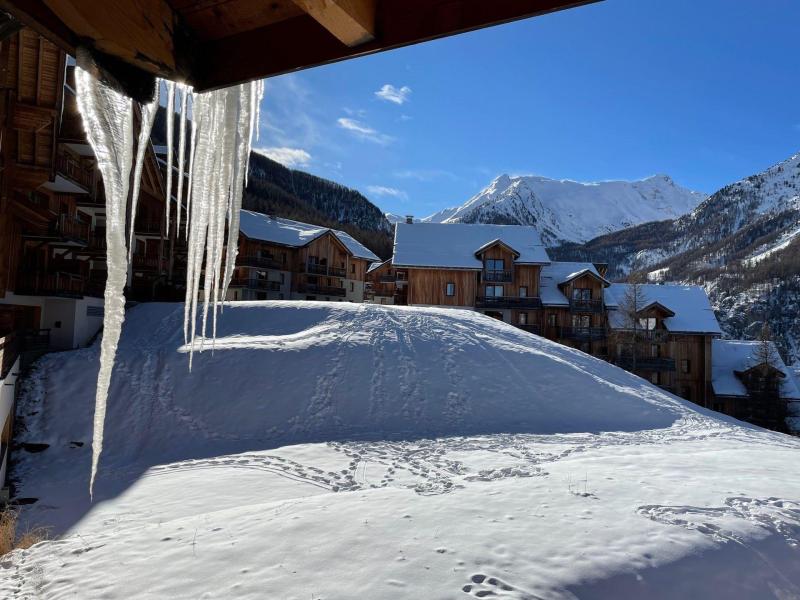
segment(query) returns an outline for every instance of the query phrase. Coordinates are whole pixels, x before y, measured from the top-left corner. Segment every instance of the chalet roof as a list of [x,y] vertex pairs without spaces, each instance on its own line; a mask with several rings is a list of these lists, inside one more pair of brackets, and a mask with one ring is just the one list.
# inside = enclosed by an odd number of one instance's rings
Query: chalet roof
[[519,258],[520,254],[518,251],[500,239],[496,239],[486,243],[475,251],[476,256],[486,251],[490,248],[497,245],[501,246],[512,253],[516,261]]
[[[678,333],[721,335],[721,329],[703,287],[686,285],[676,285],[640,284],[646,306],[658,303],[675,314],[664,319],[664,324],[669,332]],[[612,309],[619,307],[624,301],[625,294],[630,284],[616,283],[605,289],[605,305]],[[610,310],[608,318],[611,329],[623,329],[627,327],[624,316],[620,310]]]
[[[747,395],[746,388],[735,373],[745,371],[757,365],[757,353],[760,342],[756,341],[726,340],[717,339],[712,341],[712,387],[715,394],[722,396],[736,396],[743,397]],[[770,343],[774,359],[774,366],[786,376],[783,380],[781,397],[800,401],[800,393],[791,372],[785,365],[773,343]]]
[[377,256],[347,233],[337,230],[282,218],[272,218],[264,214],[242,209],[240,219],[240,230],[247,238],[293,247],[302,247],[328,232],[333,233],[346,247],[354,257],[372,261],[381,261]]
[[540,297],[544,306],[569,306],[569,300],[562,292],[558,285],[566,283],[587,272],[608,283],[599,273],[592,263],[576,262],[553,262],[542,268],[540,283]]
[[549,258],[536,229],[530,226],[479,224],[398,223],[396,226],[392,264],[396,266],[466,269],[482,269],[482,263],[475,253],[498,240],[515,250],[519,255],[514,264],[549,264]]
[[372,262],[368,267],[366,273],[369,273],[379,268],[388,262],[389,261],[379,261],[375,262]]

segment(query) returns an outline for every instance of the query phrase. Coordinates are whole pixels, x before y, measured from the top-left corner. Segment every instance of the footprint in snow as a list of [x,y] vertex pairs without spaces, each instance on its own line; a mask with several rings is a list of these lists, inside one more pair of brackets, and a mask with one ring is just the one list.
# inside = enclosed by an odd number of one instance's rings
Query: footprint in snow
[[521,590],[495,577],[488,577],[483,574],[474,574],[470,579],[470,583],[463,586],[462,591],[476,598],[505,598],[511,600],[542,600],[540,597]]

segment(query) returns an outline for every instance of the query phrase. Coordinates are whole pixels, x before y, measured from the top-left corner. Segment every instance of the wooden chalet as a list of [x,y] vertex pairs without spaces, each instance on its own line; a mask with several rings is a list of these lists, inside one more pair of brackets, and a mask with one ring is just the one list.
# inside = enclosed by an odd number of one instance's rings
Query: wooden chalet
[[241,211],[239,246],[234,275],[229,287],[227,300],[311,300],[363,302],[365,297],[365,279],[368,266],[379,259],[376,255],[345,232],[250,211]]
[[758,341],[724,340],[713,340],[712,371],[712,408],[741,420],[778,431],[788,431],[787,418],[800,413],[800,390],[772,342],[765,343]]

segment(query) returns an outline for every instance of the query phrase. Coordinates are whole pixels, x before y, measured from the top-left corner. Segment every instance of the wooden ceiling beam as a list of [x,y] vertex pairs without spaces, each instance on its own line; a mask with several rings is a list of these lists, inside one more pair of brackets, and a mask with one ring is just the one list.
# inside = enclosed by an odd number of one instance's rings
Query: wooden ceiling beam
[[349,47],[358,46],[375,39],[375,17],[376,13],[375,0],[293,0],[295,3],[332,34],[341,42]]

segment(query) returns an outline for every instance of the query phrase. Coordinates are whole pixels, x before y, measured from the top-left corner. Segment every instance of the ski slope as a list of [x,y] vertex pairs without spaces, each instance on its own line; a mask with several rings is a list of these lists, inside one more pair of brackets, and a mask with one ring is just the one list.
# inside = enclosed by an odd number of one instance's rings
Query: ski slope
[[791,598],[800,596],[800,479],[794,466],[800,445],[795,439],[743,425],[690,405],[613,366],[470,311],[306,302],[261,302],[226,304],[212,357],[210,339],[189,373],[182,331],[183,305],[151,304],[137,306],[127,315],[109,395],[106,440],[92,506],[87,500],[93,399],[99,352],[96,347],[44,357],[19,402],[27,429],[19,434],[24,442],[50,444],[43,452],[17,454],[18,496],[39,499],[25,507],[23,519],[52,526],[61,537],[12,554],[0,563],[0,598],[279,598],[283,599],[422,598]]

